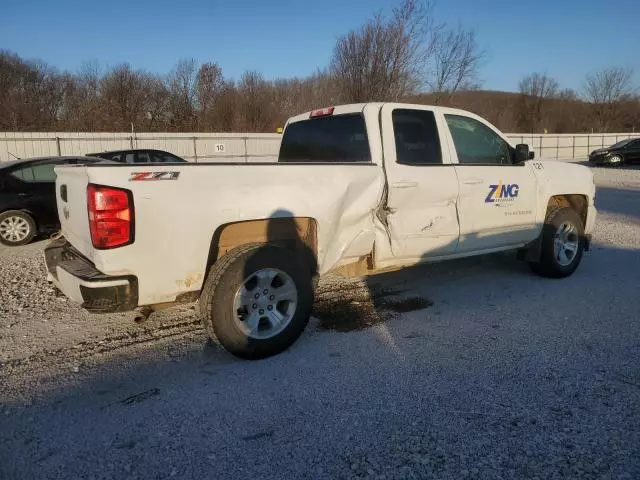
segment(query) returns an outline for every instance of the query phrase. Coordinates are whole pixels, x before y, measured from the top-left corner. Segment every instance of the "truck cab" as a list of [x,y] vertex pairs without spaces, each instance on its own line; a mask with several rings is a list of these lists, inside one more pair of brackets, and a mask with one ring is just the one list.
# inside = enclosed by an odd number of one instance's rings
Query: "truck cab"
[[383,167],[386,177],[384,198],[375,213],[385,228],[379,231],[375,249],[376,266],[381,267],[520,247],[538,237],[542,229],[549,199],[560,194],[581,213],[589,232],[595,217],[595,206],[589,204],[596,190],[592,174],[584,167],[557,162],[532,161],[535,155],[524,144],[512,146],[504,134],[483,118],[463,110],[432,106],[395,103],[370,104],[322,109],[291,118],[286,124],[279,157],[279,162],[327,161],[372,162]]

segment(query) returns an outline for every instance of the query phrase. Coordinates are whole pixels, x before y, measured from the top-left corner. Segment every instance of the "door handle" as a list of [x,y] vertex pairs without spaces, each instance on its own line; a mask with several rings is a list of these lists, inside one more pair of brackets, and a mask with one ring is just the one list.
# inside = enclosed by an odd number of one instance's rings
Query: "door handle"
[[479,184],[483,183],[483,179],[477,178],[468,178],[470,179],[463,180],[463,184],[472,185]]
[[30,197],[34,195],[32,193],[28,193],[22,192],[17,194],[19,195],[17,196],[22,197]]
[[407,188],[414,188],[418,187],[418,183],[417,182],[407,181],[400,181],[392,184],[392,188],[402,189]]

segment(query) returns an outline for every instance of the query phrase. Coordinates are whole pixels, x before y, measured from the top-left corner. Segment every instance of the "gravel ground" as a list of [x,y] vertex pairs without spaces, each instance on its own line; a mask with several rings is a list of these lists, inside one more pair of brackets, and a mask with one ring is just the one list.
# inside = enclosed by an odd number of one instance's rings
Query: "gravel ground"
[[[431,265],[361,281],[325,282],[315,318],[301,339],[287,353],[259,362],[240,361],[207,340],[191,305],[162,312],[140,327],[129,314],[95,316],[84,312],[55,293],[46,282],[41,258],[42,242],[17,249],[0,248],[0,478],[254,478],[277,479],[328,478],[581,478],[640,479],[640,169],[596,169],[598,218],[593,247],[574,276],[558,281],[537,278],[510,253]],[[410,296],[409,309],[379,293],[391,289]]]

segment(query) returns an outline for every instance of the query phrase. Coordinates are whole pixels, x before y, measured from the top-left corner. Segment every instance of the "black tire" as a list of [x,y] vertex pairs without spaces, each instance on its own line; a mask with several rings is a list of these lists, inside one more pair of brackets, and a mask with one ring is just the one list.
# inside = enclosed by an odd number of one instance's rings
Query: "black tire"
[[25,245],[31,242],[37,233],[37,228],[34,219],[28,214],[22,211],[16,210],[9,210],[0,214],[0,230],[2,227],[2,223],[12,218],[16,218],[21,219],[25,222],[28,229],[25,237],[18,240],[13,241],[9,238],[5,238],[0,231],[0,243],[9,246],[18,246]]
[[[275,355],[287,349],[297,340],[304,330],[310,318],[314,298],[313,279],[310,270],[297,252],[271,244],[250,244],[233,249],[212,266],[206,280],[198,303],[200,314],[208,335],[213,339],[217,339],[230,353],[245,359],[260,359]],[[284,330],[267,339],[257,339],[248,335],[238,326],[234,312],[234,301],[236,293],[245,280],[255,272],[267,268],[277,269],[286,273],[293,281],[297,290],[297,305],[292,318]]]
[[[562,278],[571,275],[577,268],[583,255],[585,245],[584,228],[582,220],[579,215],[573,208],[567,207],[551,207],[547,213],[542,233],[541,256],[540,262],[530,263],[531,269],[536,273],[542,276],[552,278]],[[577,249],[573,258],[569,264],[563,265],[557,258],[554,243],[559,227],[569,223],[573,225],[577,239]]]

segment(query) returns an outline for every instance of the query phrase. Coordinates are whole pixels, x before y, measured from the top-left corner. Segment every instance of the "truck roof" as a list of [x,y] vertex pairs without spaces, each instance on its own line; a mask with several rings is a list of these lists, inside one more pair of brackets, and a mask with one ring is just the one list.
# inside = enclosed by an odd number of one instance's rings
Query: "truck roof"
[[363,112],[365,108],[370,107],[380,110],[386,105],[392,105],[397,108],[414,109],[429,109],[443,114],[458,115],[474,118],[489,126],[509,143],[508,139],[504,135],[497,127],[484,118],[470,111],[454,108],[435,105],[396,102],[368,102],[364,103],[359,103],[338,105],[309,111],[292,117],[287,120],[285,127],[289,124],[311,119],[314,113],[321,114],[316,116],[332,116]]
[[[470,116],[477,116],[472,112],[455,108],[438,106],[438,105],[421,104],[397,102],[367,102],[363,103],[359,103],[338,105],[324,108],[333,108],[332,115],[337,115],[361,112],[368,106],[380,109],[387,104],[392,104],[404,108],[429,108],[434,110],[438,110],[444,113],[459,114]],[[322,109],[318,109],[305,112],[289,118],[287,124],[309,119],[312,113]]]

